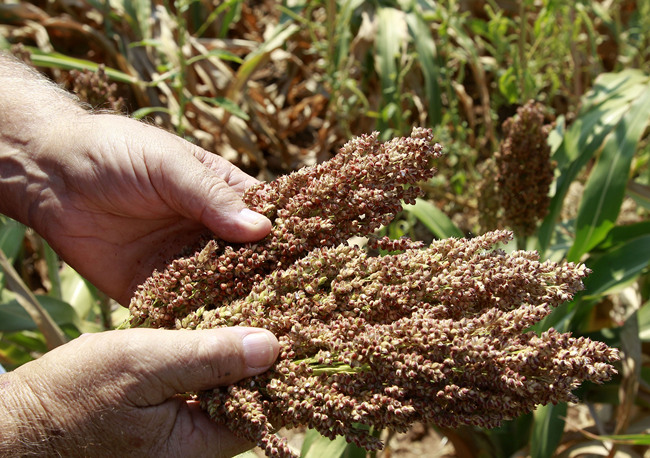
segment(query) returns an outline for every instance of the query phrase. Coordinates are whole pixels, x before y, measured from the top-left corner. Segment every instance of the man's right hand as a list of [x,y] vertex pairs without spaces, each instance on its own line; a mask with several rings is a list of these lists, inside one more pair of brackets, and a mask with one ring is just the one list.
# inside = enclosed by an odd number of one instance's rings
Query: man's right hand
[[236,437],[223,425],[212,421],[195,401],[186,399],[182,394],[231,384],[241,379],[264,372],[278,356],[278,342],[269,331],[254,328],[234,327],[210,330],[190,331],[135,329],[84,335],[9,373],[0,376],[0,456],[21,456],[34,454],[40,456],[144,456],[221,457],[232,456],[255,445]]

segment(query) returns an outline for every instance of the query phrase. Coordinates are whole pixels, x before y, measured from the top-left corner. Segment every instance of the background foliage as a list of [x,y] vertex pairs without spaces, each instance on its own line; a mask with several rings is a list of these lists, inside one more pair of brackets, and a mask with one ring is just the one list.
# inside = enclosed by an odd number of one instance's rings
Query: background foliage
[[[540,328],[554,327],[606,341],[624,351],[618,379],[605,386],[580,388],[581,404],[549,406],[490,431],[470,427],[449,431],[422,424],[404,436],[383,432],[388,445],[382,456],[438,455],[469,456],[646,456],[650,425],[650,218],[650,151],[648,131],[650,116],[650,0],[613,0],[560,2],[552,0],[383,0],[258,1],[158,0],[54,0],[29,2],[0,1],[0,46],[34,65],[96,109],[112,109],[156,123],[228,159],[252,175],[264,180],[331,157],[350,136],[378,129],[384,138],[408,133],[413,125],[434,127],[447,153],[438,165],[439,175],[426,186],[428,193],[385,230],[390,235],[426,239],[480,233],[480,184],[490,177],[481,166],[500,147],[502,123],[531,98],[544,105],[555,170],[549,213],[533,236],[517,241],[551,259],[583,260],[593,271],[582,294],[558,309]],[[9,370],[84,332],[95,332],[119,325],[126,313],[62,262],[38,235],[10,219],[0,217],[0,362]],[[331,442],[309,432],[294,437],[304,456],[366,456],[341,441]]]

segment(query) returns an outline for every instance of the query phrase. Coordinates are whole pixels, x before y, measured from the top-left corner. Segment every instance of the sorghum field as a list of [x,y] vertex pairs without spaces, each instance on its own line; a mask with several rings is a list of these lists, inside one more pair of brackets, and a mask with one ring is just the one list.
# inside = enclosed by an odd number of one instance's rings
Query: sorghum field
[[47,323],[35,323],[21,304],[26,300],[49,315],[68,338],[118,327],[141,326],[195,329],[243,324],[267,327],[281,339],[279,362],[269,372],[228,388],[195,394],[210,415],[226,419],[235,431],[260,445],[245,456],[362,457],[650,457],[650,0],[553,1],[549,0],[369,1],[50,0],[31,2],[0,1],[0,45],[75,94],[92,109],[119,112],[161,126],[225,158],[265,183],[246,192],[245,202],[274,221],[273,233],[259,244],[235,246],[217,240],[197,241],[196,254],[175,259],[139,287],[128,309],[119,307],[66,265],[36,233],[0,215],[0,363],[9,371],[49,349]]

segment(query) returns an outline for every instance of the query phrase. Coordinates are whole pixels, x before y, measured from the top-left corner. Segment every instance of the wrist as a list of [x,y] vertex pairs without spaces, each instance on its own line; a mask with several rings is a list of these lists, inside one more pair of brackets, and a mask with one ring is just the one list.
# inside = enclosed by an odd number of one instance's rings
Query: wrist
[[53,452],[52,445],[43,425],[47,413],[41,409],[39,401],[14,372],[0,375],[0,456],[4,457],[35,456],[46,456]]

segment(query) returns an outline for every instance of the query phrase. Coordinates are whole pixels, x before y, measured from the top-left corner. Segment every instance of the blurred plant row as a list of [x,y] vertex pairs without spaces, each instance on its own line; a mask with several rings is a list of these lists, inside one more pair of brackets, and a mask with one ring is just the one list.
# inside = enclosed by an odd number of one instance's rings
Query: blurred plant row
[[[617,380],[603,387],[582,387],[579,405],[547,406],[492,431],[469,428],[437,432],[452,444],[456,456],[528,454],[535,457],[576,456],[583,452],[614,456],[615,450],[642,457],[650,428],[650,151],[648,129],[650,118],[650,0],[614,0],[563,2],[551,0],[418,0],[222,1],[194,0],[46,0],[31,2],[0,1],[0,47],[31,63],[94,108],[119,111],[161,125],[222,156],[263,180],[331,157],[350,136],[378,130],[384,139],[409,133],[413,125],[433,127],[447,154],[438,163],[439,174],[427,184],[428,197],[406,207],[401,218],[383,230],[394,238],[405,234],[424,240],[480,233],[493,227],[510,227],[518,232],[513,248],[538,249],[544,258],[585,262],[593,271],[582,294],[558,309],[542,326],[602,340],[625,352]],[[127,314],[62,262],[38,235],[9,219],[0,216],[0,361],[8,370],[34,358],[65,340],[118,325]],[[533,179],[548,172],[543,211],[515,224],[507,210],[529,208],[530,181],[506,185],[506,160],[518,170],[534,169]],[[504,121],[517,118],[530,99],[536,101],[538,126],[518,136],[530,141],[525,149],[506,141],[512,130]],[[323,440],[309,431],[302,446],[305,456],[360,456],[352,447]],[[534,166],[542,153],[549,168]]]

